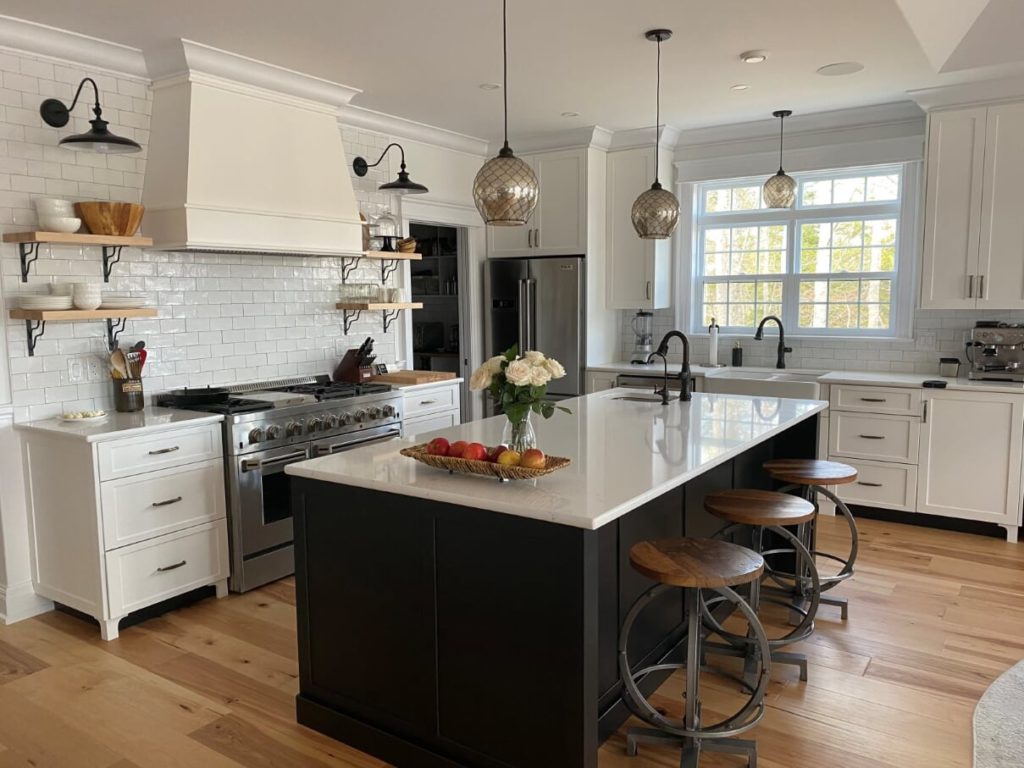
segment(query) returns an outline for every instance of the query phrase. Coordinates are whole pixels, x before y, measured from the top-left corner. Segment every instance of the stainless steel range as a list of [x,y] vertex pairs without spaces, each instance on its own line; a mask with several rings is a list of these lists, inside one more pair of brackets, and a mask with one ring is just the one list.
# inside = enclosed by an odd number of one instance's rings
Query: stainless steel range
[[230,589],[243,592],[294,573],[290,478],[283,470],[288,464],[402,436],[402,395],[387,385],[333,383],[327,375],[308,378],[240,385],[218,390],[184,390],[157,397],[157,405],[224,414],[223,430],[232,562]]

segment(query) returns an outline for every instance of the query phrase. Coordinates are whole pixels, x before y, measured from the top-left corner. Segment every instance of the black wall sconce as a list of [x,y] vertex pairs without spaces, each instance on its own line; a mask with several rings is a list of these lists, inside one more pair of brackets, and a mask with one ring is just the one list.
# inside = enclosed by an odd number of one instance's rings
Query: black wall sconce
[[401,153],[401,164],[397,180],[379,186],[379,191],[402,195],[409,194],[423,194],[429,191],[427,187],[410,180],[409,175],[406,170],[404,150],[400,144],[392,143],[386,147],[377,161],[369,165],[364,157],[356,157],[353,162],[353,169],[357,176],[364,177],[367,173],[369,168],[375,167],[380,164],[388,152],[393,147],[397,147]]
[[94,151],[102,153],[131,153],[141,151],[141,146],[133,140],[113,134],[107,128],[108,122],[102,119],[97,85],[92,78],[86,77],[80,82],[70,107],[57,99],[51,98],[44,100],[40,107],[41,117],[47,125],[58,128],[64,127],[69,121],[71,111],[76,106],[83,87],[88,83],[92,85],[95,96],[95,103],[93,110],[95,117],[90,121],[92,128],[85,133],[68,136],[59,141],[59,145],[69,149]]

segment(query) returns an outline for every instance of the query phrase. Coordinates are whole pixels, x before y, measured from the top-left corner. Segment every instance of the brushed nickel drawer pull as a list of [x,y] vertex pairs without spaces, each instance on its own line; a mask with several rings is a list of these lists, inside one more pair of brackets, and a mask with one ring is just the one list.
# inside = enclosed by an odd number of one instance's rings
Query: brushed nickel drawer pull
[[857,484],[860,485],[870,487],[883,487],[883,484],[881,483],[862,481],[857,481]]
[[156,568],[157,572],[167,572],[175,570],[186,565],[187,561],[183,560],[175,564],[168,566],[160,567]]
[[860,434],[859,437],[863,439],[878,440],[884,440],[885,436]]
[[148,451],[149,455],[160,455],[174,452],[180,450],[180,446],[173,446],[171,447]]
[[882,403],[887,402],[887,398],[867,397],[862,397],[859,399],[863,402]]
[[153,507],[161,507],[170,505],[183,501],[183,496],[177,496],[177,497],[158,502],[154,502],[150,505]]
[[431,399],[427,400],[421,400],[419,404],[422,405],[427,405],[434,404],[438,402],[436,399]]

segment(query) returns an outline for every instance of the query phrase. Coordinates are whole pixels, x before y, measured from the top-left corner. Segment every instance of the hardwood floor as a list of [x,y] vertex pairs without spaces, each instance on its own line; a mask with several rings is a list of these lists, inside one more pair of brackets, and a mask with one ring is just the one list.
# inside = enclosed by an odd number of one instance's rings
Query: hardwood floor
[[[284,768],[334,766],[365,768],[384,764],[294,723],[294,695],[297,689],[293,582],[286,580],[252,593],[202,602],[123,631],[118,641],[102,643],[94,626],[57,612],[0,629],[0,767],[143,768],[150,766]],[[822,607],[815,635],[801,645],[810,658],[810,680],[800,684],[795,668],[778,666],[773,672],[767,716],[752,734],[759,742],[760,768],[957,768],[971,765],[971,718],[975,702],[993,679],[1024,656],[1024,547],[982,537],[864,520],[857,574],[835,592],[851,598],[849,622],[838,622],[838,609]],[[600,749],[601,768],[678,766],[678,752],[644,747],[637,759],[624,757],[622,731]],[[704,678],[705,718],[732,712],[739,700],[734,687],[719,679]],[[683,681],[675,676],[658,692],[657,704],[678,714]],[[842,550],[841,528],[832,519],[822,518],[821,548]],[[710,754],[701,761],[704,768],[742,765],[740,759]]]

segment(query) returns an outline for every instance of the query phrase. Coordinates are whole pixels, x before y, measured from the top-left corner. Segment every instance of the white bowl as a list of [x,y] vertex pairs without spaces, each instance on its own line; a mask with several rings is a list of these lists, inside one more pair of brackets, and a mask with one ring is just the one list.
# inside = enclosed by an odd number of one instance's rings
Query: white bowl
[[42,231],[69,233],[77,232],[81,227],[81,219],[76,217],[62,217],[45,215],[39,217],[39,224]]
[[74,215],[73,203],[67,199],[45,198],[37,198],[33,201],[36,212],[39,217],[70,217]]
[[76,293],[73,298],[74,305],[77,309],[84,310],[96,310],[101,304],[101,298],[98,294],[94,297],[90,295],[88,296],[80,295]]

